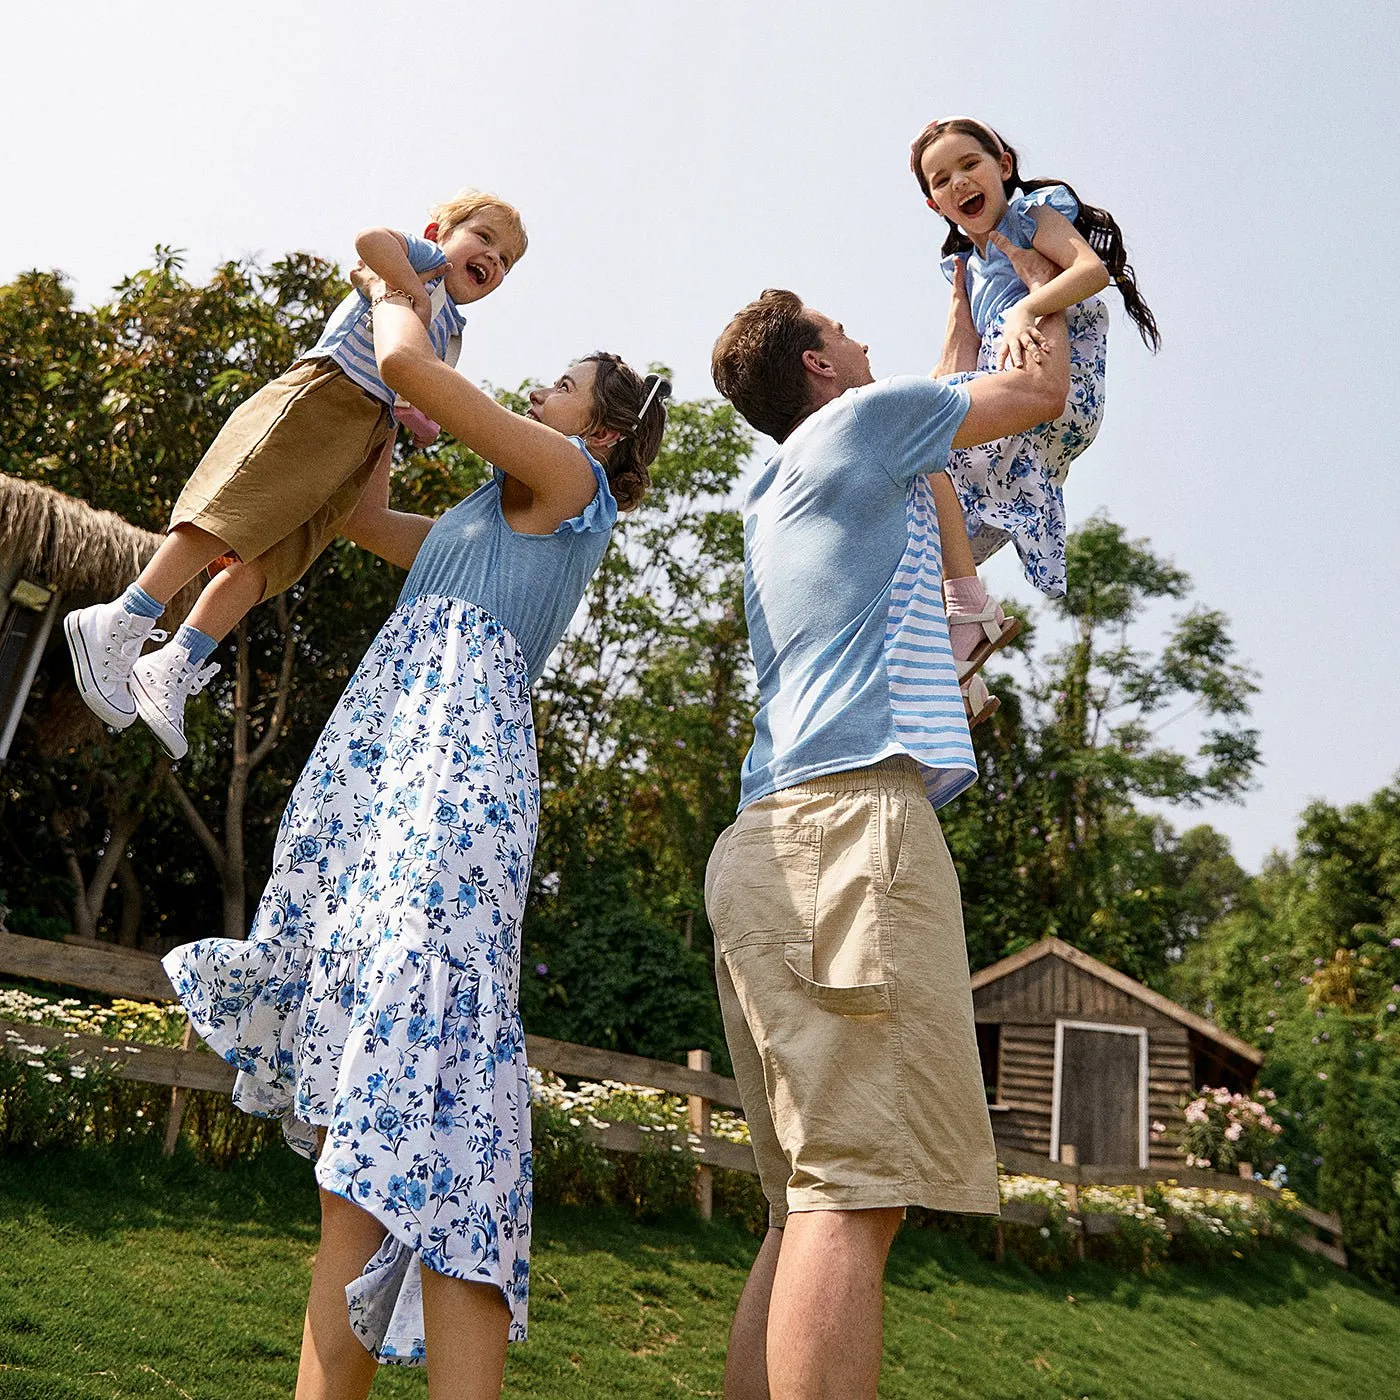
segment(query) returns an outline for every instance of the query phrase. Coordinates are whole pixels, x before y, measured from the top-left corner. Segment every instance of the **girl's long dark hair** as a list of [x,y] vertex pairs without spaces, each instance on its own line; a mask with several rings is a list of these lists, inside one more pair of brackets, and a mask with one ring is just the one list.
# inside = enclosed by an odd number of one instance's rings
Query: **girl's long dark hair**
[[[1017,152],[990,128],[965,117],[932,122],[918,135],[911,149],[911,168],[926,199],[932,196],[921,168],[922,155],[935,140],[949,132],[973,137],[994,160],[1000,161],[1003,152],[1012,158],[1011,174],[1002,182],[1008,199],[1016,190],[1028,191],[1059,184],[1067,188],[1080,207],[1074,225],[1102,261],[1121,295],[1126,310],[1148,347],[1155,352],[1160,348],[1160,335],[1152,312],[1140,294],[1118,223],[1107,210],[1086,204],[1064,180],[1026,179],[1020,175]],[[974,245],[952,219],[946,219],[950,231],[941,249],[944,256],[970,251]]]

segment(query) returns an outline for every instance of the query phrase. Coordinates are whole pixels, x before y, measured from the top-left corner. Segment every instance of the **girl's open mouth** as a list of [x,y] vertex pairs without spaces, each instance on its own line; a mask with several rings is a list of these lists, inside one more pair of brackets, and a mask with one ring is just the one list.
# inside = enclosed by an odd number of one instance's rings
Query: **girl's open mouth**
[[976,192],[959,203],[959,210],[962,215],[969,218],[975,218],[981,213],[985,205],[986,197],[982,192]]

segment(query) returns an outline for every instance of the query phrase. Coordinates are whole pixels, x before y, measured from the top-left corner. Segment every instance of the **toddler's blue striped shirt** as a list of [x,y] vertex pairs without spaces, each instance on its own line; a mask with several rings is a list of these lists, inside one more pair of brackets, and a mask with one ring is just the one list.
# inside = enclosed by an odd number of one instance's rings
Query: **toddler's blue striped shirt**
[[[370,303],[360,292],[352,291],[334,310],[316,344],[307,354],[307,358],[331,357],[353,382],[379,401],[392,405],[396,397],[380,377],[374,349]],[[429,338],[438,357],[443,359],[452,336],[460,334],[464,321],[451,299],[445,301],[429,327]],[[426,274],[447,262],[440,248],[431,241],[405,234],[408,258],[417,273]]]

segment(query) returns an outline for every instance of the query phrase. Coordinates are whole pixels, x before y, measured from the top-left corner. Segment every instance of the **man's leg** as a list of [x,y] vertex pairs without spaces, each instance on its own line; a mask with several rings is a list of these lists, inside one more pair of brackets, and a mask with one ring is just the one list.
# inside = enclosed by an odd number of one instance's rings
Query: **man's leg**
[[784,1234],[784,1228],[770,1227],[749,1274],[730,1330],[726,1360],[723,1391],[724,1400],[770,1400],[767,1364],[767,1336],[770,1300]]
[[876,1400],[883,1342],[882,1314],[884,1270],[888,1252],[902,1219],[901,1209],[795,1212],[789,1215],[777,1263],[768,1310],[767,1349],[769,1392],[772,1400]]

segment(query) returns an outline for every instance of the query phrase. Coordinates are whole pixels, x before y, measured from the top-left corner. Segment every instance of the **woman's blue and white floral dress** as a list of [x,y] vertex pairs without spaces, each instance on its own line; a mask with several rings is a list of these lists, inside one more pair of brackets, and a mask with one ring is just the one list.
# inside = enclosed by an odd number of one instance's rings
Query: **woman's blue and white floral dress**
[[500,1287],[511,1309],[511,1339],[525,1336],[532,1190],[529,1087],[518,1001],[521,927],[537,830],[539,794],[529,686],[566,627],[606,547],[616,511],[602,468],[590,457],[599,489],[590,507],[550,536],[516,536],[500,514],[499,477],[440,518],[425,542],[401,595],[328,721],[294,789],[279,830],[272,871],[247,940],[206,939],[175,949],[164,964],[198,1033],[239,1069],[234,1101],[252,1113],[282,1116],[289,1142],[315,1156],[317,1128],[326,1132],[315,1170],[319,1184],[371,1212],[388,1230],[384,1244],[346,1294],[352,1327],[381,1361],[423,1362],[425,1354],[419,1267]]
[[[1070,390],[1063,415],[1026,432],[949,454],[948,470],[958,492],[978,565],[1009,540],[1015,544],[1028,580],[1050,597],[1066,594],[1066,526],[1062,487],[1072,461],[1094,441],[1103,417],[1108,315],[1106,306],[1095,296],[1071,308],[1067,314],[1071,355]],[[948,376],[949,383],[962,383],[994,370],[1005,313],[1028,294],[1005,254],[988,241],[985,256],[973,250],[942,259],[944,273],[952,280],[956,256],[965,260],[973,320],[981,339],[977,371]],[[1013,195],[998,230],[1019,247],[1030,247],[1037,228],[1031,209],[1046,204],[1072,221],[1079,213],[1076,199],[1063,185],[1052,185]]]

